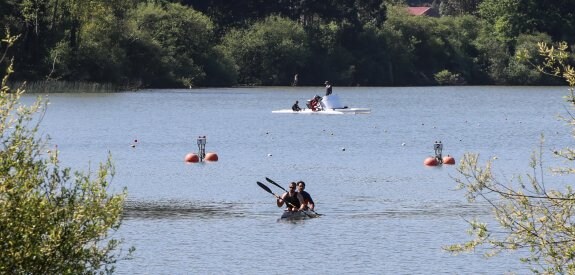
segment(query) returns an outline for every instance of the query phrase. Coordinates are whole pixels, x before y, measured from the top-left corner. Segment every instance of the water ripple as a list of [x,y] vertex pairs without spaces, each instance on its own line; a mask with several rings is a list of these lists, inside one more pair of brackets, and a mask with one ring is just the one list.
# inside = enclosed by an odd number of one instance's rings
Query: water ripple
[[427,201],[423,202],[407,201],[398,201],[392,202],[388,201],[379,205],[382,209],[367,211],[362,211],[358,209],[352,209],[348,208],[335,210],[334,214],[356,219],[393,218],[433,219],[451,217],[460,217],[467,218],[481,216],[488,216],[491,212],[488,204],[470,204],[461,202],[453,201],[442,202],[438,201]]
[[135,200],[133,201],[126,201],[124,208],[124,218],[129,219],[175,219],[198,218],[218,218],[241,217],[245,216],[245,205],[237,203],[223,202],[204,202],[177,200],[157,200],[147,201]]

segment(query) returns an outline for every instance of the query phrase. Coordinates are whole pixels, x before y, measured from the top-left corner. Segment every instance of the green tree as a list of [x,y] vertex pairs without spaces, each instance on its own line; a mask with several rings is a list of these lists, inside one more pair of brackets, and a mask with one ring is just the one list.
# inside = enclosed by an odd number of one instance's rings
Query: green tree
[[473,16],[467,16],[434,18],[408,15],[404,7],[389,8],[389,17],[384,26],[388,43],[388,50],[392,59],[394,83],[399,85],[434,84],[433,74],[443,70],[448,70],[457,74],[471,83],[480,78],[480,67],[475,58],[478,54],[477,48],[473,43],[478,36],[478,23]]
[[[471,203],[479,200],[487,202],[491,206],[496,220],[500,226],[495,228],[476,220],[471,221],[469,233],[474,236],[470,241],[445,247],[449,251],[456,253],[473,250],[478,247],[488,247],[487,255],[492,256],[504,251],[523,250],[529,255],[521,259],[536,273],[557,274],[575,274],[575,209],[575,191],[569,184],[562,190],[553,190],[544,178],[545,170],[542,161],[542,147],[533,154],[530,164],[532,172],[523,177],[517,177],[517,182],[502,183],[493,175],[493,162],[489,161],[483,166],[479,164],[479,154],[465,153],[458,170],[460,176],[456,179],[460,189],[466,189],[466,197]],[[567,51],[567,43],[562,43],[555,47],[540,42],[539,53],[544,58],[543,64],[538,66],[541,71],[564,78],[569,85],[569,94],[565,99],[575,108],[575,69],[568,64],[571,56]],[[563,150],[554,151],[555,155],[570,161],[575,160],[575,149],[567,148]],[[554,172],[569,175],[575,174],[575,169],[568,167],[553,169]],[[529,51],[521,51],[519,56],[524,58],[529,57]],[[571,116],[567,119],[571,126],[575,123],[575,119]]]
[[302,26],[291,20],[281,17],[275,16],[271,16],[262,21],[257,22],[245,30],[236,29],[227,33],[222,42],[221,49],[228,56],[233,58],[238,69],[240,83],[255,85],[285,85],[291,83],[294,74],[300,71],[309,57],[309,53],[307,45],[307,37]]
[[495,35],[502,41],[513,41],[520,33],[533,33],[538,32],[550,34],[554,41],[564,40],[570,43],[575,42],[573,34],[575,31],[575,18],[572,11],[573,5],[573,1],[569,0],[545,1],[529,0],[483,0],[479,6],[479,14],[482,19],[487,20],[490,24],[494,26]]
[[[62,168],[58,156],[57,148],[49,148],[48,140],[38,135],[40,121],[47,105],[45,101],[39,98],[34,104],[27,106],[20,103],[20,97],[24,93],[23,89],[12,89],[7,86],[8,77],[14,70],[10,61],[3,79],[0,90],[0,274],[89,274],[114,271],[114,265],[122,256],[118,250],[122,242],[112,237],[111,233],[119,229],[121,220],[126,191],[118,194],[108,194],[107,190],[115,171],[110,158],[99,166],[93,176],[91,171],[85,172],[73,171],[69,168]],[[3,47],[10,47],[15,40],[8,34]]]
[[[558,85],[562,84],[555,78],[549,77],[545,77],[545,75],[523,60],[516,58],[510,58],[507,66],[503,73],[507,83],[513,85],[539,85],[545,83],[554,83],[553,80]],[[520,34],[517,38],[515,49],[517,53],[526,52],[533,57],[533,63],[542,63],[543,59],[538,57],[538,50],[537,43],[540,42],[551,43],[551,38],[548,34],[537,33],[535,34]]]
[[457,16],[469,14],[474,14],[477,12],[478,6],[481,1],[479,0],[442,0],[439,6],[439,11],[441,16]]
[[527,25],[530,21],[524,10],[524,5],[518,0],[484,0],[479,6],[479,14],[482,19],[487,21],[492,28],[492,32],[490,34],[500,41],[507,44],[512,42],[519,34],[527,31],[529,27]]
[[[130,16],[130,30],[133,36],[129,41],[130,44],[134,42],[138,43],[138,48],[145,52],[131,51],[130,55],[134,60],[134,67],[140,67],[145,64],[148,57],[148,47],[158,53],[150,55],[157,59],[151,59],[152,64],[161,64],[155,69],[147,65],[148,69],[154,72],[146,74],[157,79],[149,80],[158,86],[182,86],[187,87],[199,85],[205,82],[208,74],[215,78],[222,75],[226,72],[225,68],[229,67],[229,61],[220,59],[224,56],[214,50],[215,40],[213,23],[208,17],[193,9],[179,4],[169,4],[161,5],[148,2],[138,6]],[[211,68],[220,74],[214,76],[212,71],[205,71],[210,68]],[[212,64],[207,68],[205,64]],[[229,75],[223,79],[230,79]],[[227,73],[233,75],[232,71]]]

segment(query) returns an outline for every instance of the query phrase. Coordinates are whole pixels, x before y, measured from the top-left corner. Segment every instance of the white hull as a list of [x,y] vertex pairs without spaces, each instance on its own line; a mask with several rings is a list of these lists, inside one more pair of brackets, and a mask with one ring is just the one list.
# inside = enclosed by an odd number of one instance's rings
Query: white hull
[[335,109],[330,109],[318,111],[313,111],[310,109],[303,109],[300,111],[294,111],[290,109],[275,110],[271,112],[273,113],[280,113],[303,114],[322,114],[327,115],[350,114],[368,114],[372,111],[368,108],[333,108]]
[[320,110],[314,110],[307,108],[303,109],[300,111],[294,111],[291,109],[274,110],[272,113],[280,113],[303,114],[328,114],[332,115],[343,114],[368,114],[372,111],[368,108],[349,108],[340,103],[339,97],[333,94],[332,95],[322,97],[320,103],[321,107]]

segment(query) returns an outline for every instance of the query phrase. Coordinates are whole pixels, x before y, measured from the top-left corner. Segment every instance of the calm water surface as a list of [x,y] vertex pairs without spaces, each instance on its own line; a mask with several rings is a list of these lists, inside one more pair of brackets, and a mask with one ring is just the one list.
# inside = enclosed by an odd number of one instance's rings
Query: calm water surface
[[[518,261],[519,254],[513,253],[490,259],[482,258],[482,252],[454,256],[441,250],[442,246],[467,240],[465,219],[477,217],[489,220],[489,210],[483,205],[468,205],[455,187],[456,166],[423,167],[423,160],[433,154],[433,143],[440,139],[444,145],[444,155],[450,154],[458,161],[465,152],[479,152],[483,160],[496,157],[495,172],[503,179],[528,171],[529,156],[538,146],[541,133],[545,135],[544,151],[548,163],[562,165],[560,161],[548,157],[549,150],[563,147],[571,142],[569,128],[556,117],[567,114],[562,96],[568,94],[565,87],[538,87],[334,88],[343,103],[351,107],[370,107],[373,113],[366,115],[309,115],[271,114],[272,110],[289,108],[296,99],[302,102],[324,91],[320,88],[256,88],[175,90],[155,90],[109,94],[51,94],[49,107],[42,128],[58,146],[65,165],[84,170],[95,166],[111,152],[118,172],[113,182],[114,191],[127,186],[129,197],[123,227],[115,236],[136,247],[135,259],[117,264],[118,274],[478,274],[529,273]],[[286,186],[289,181],[304,180],[317,205],[317,212],[324,214],[322,218],[293,223],[277,222],[281,212],[272,196],[258,187],[256,181],[264,181],[267,176]],[[218,153],[219,162],[186,165],[182,160],[187,153],[197,151],[196,137],[207,135],[206,151]],[[268,184],[277,194],[282,191]],[[130,147],[136,138],[138,142],[135,148]]]

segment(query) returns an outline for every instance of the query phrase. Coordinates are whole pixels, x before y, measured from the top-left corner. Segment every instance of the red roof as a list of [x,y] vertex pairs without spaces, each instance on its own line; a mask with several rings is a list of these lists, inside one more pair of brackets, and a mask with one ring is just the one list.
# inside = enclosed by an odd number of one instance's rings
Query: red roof
[[430,7],[408,7],[408,12],[413,15],[424,15],[432,8]]

